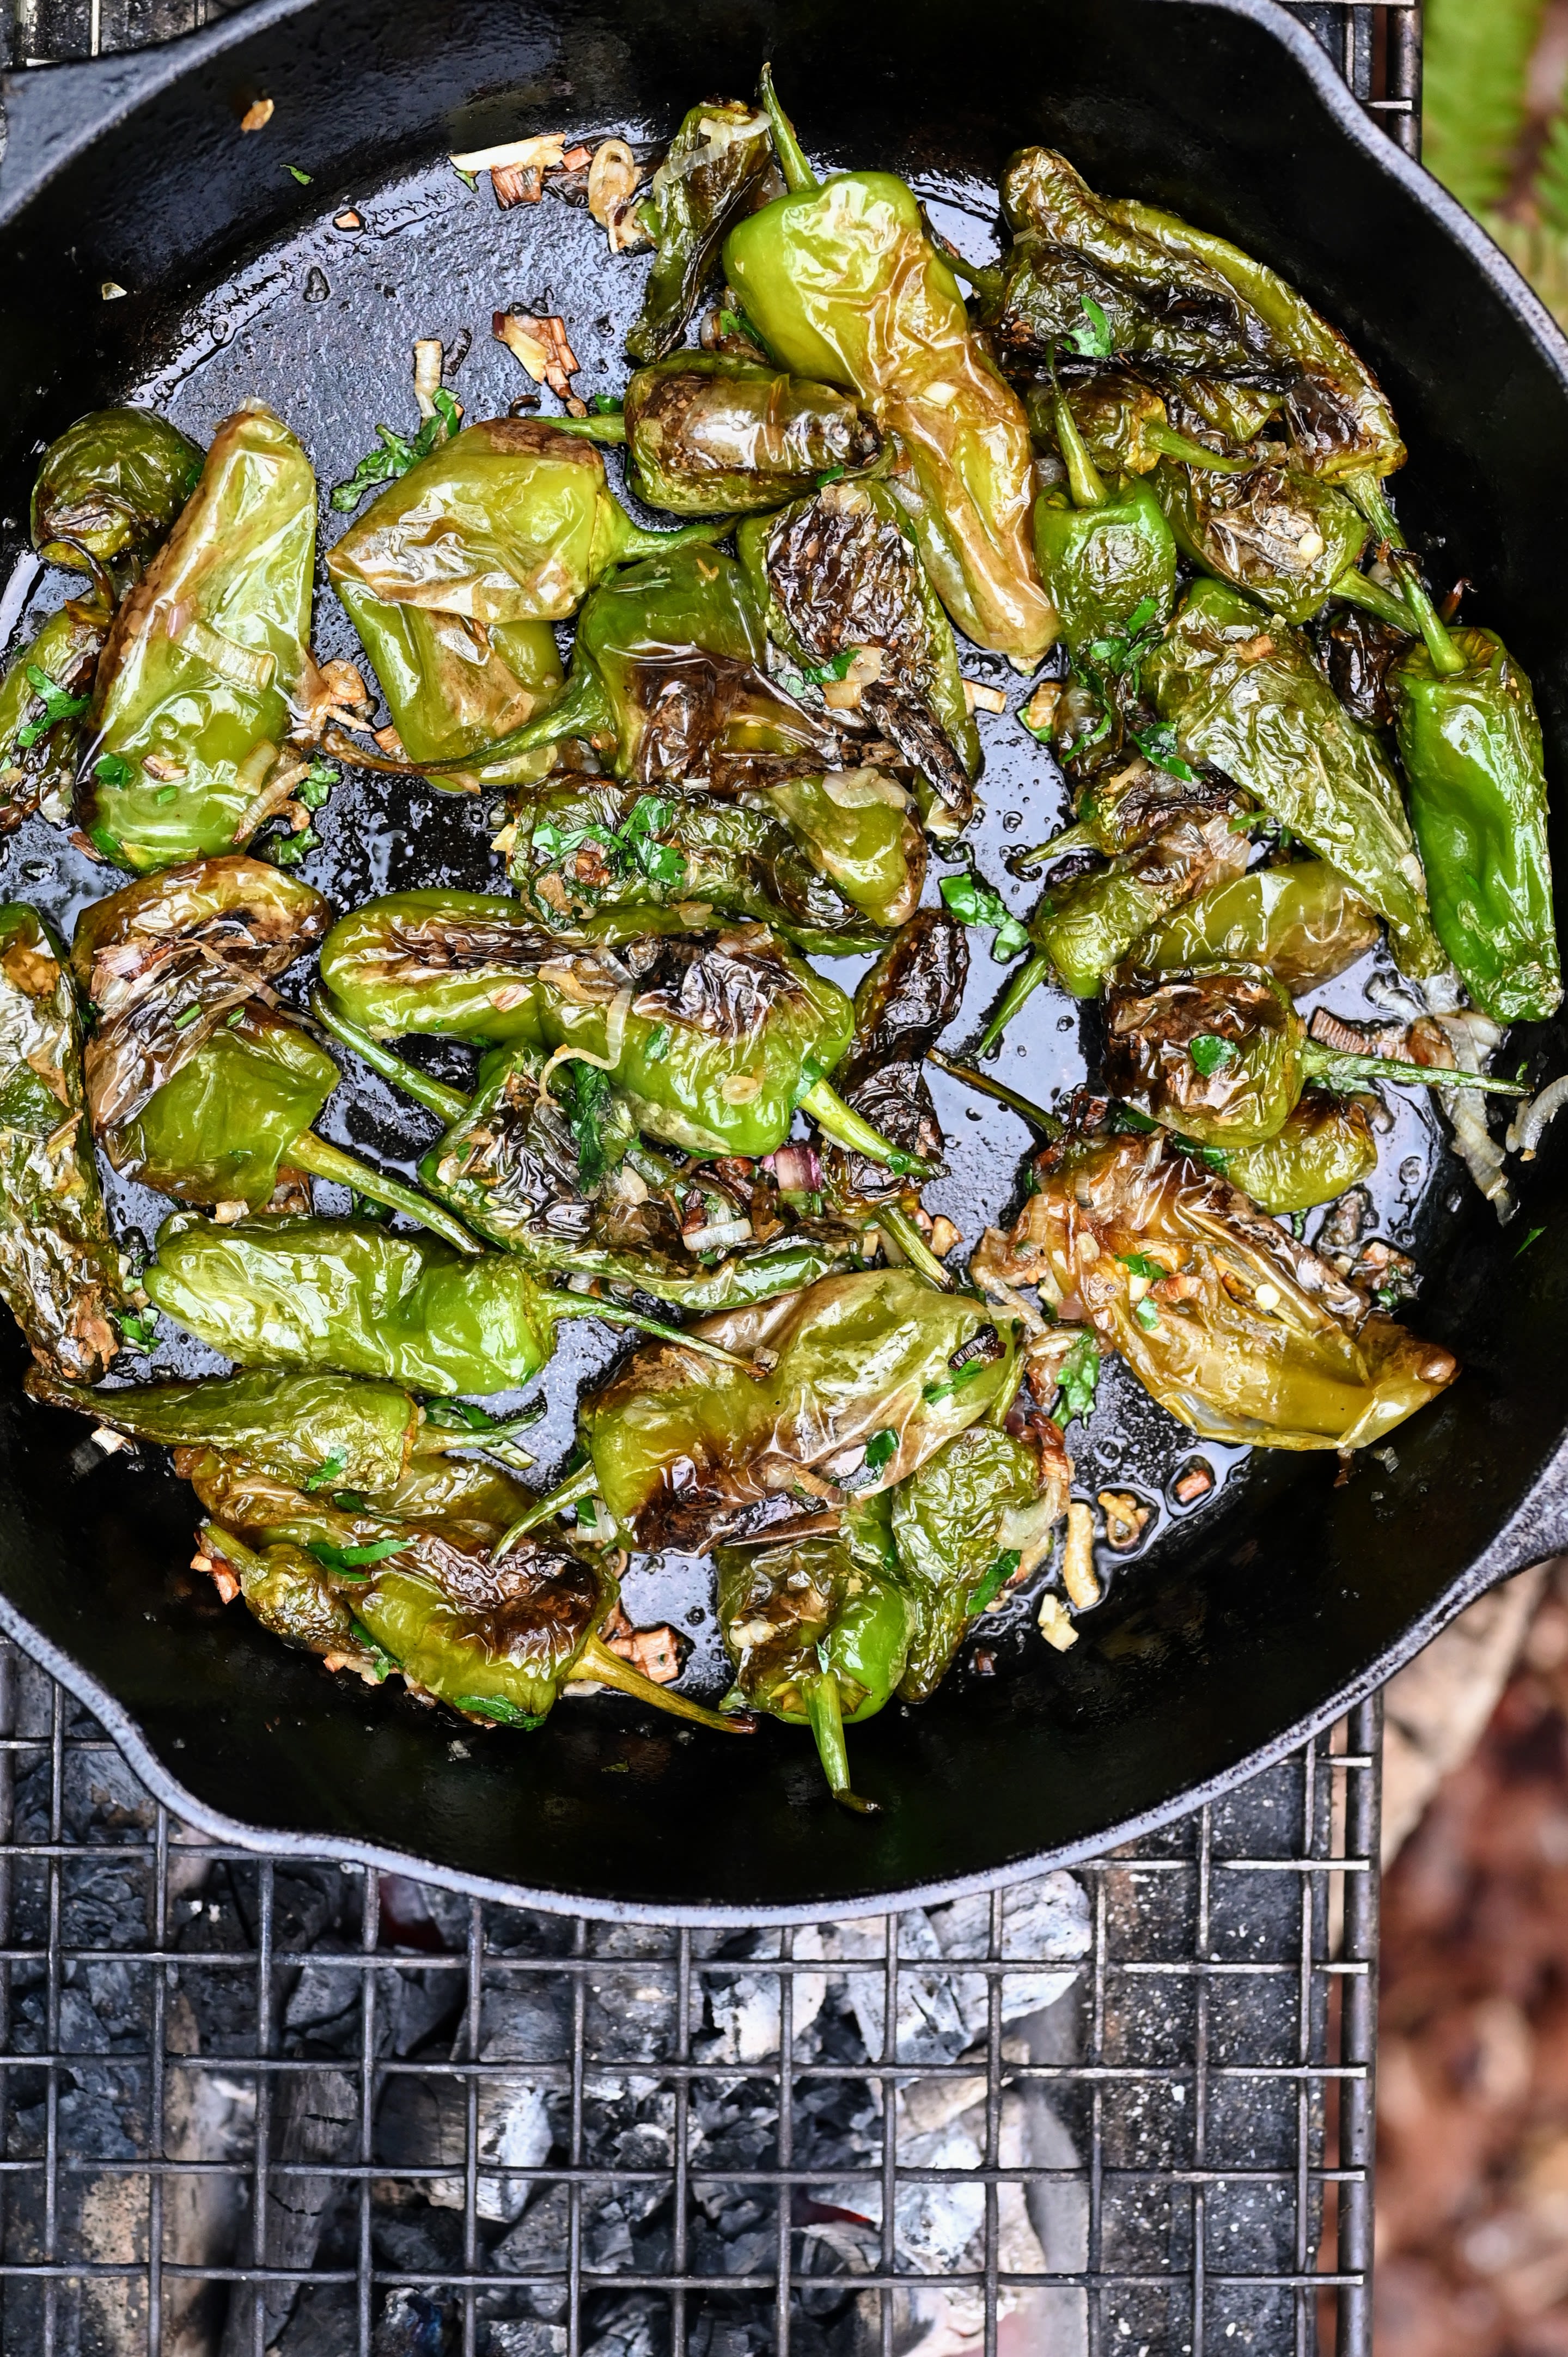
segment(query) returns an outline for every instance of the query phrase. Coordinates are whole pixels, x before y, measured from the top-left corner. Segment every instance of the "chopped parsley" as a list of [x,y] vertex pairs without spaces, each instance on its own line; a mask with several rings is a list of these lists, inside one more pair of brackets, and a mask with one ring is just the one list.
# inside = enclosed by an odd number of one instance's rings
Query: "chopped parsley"
[[1157,1309],[1152,1301],[1144,1299],[1135,1305],[1133,1313],[1136,1321],[1145,1331],[1155,1332],[1159,1330],[1160,1320]]
[[381,447],[361,457],[350,477],[334,488],[330,505],[338,512],[350,512],[374,486],[398,478],[456,433],[460,414],[455,398],[445,387],[438,387],[432,395],[435,412],[411,441],[382,424],[375,429]]
[[972,1615],[981,1612],[989,1605],[1017,1569],[1022,1558],[1019,1550],[1002,1550],[986,1571],[970,1601],[969,1610]]
[[98,758],[93,767],[93,773],[100,781],[113,791],[124,789],[129,785],[133,775],[131,764],[121,755],[112,752],[106,752]]
[[173,803],[177,798],[177,789],[175,784],[169,783],[157,790],[154,799],[159,806],[166,806]]
[[1235,1043],[1215,1035],[1196,1035],[1188,1043],[1188,1054],[1191,1061],[1204,1078],[1212,1077],[1235,1060],[1238,1051]]
[[313,827],[307,826],[297,833],[285,833],[274,839],[266,847],[272,864],[285,868],[298,865],[312,852],[321,847],[322,839]]
[[1140,1253],[1118,1254],[1118,1259],[1133,1275],[1152,1283],[1162,1281],[1168,1273],[1161,1264]]
[[91,695],[71,696],[35,663],[26,665],[25,678],[44,706],[39,716],[17,730],[14,741],[19,750],[30,748],[62,721],[77,717],[88,710]]
[[644,1049],[645,1061],[652,1062],[661,1062],[667,1055],[672,1038],[671,1027],[660,1022],[650,1035]]
[[311,186],[313,176],[294,164],[286,163],[284,167],[295,182],[303,186]]
[[821,472],[816,478],[816,488],[824,489],[843,478],[847,470],[842,466]]
[[606,863],[616,875],[639,874],[652,883],[678,888],[686,877],[685,856],[660,838],[675,823],[675,806],[663,796],[642,794],[619,829],[610,829],[592,823],[564,830],[553,820],[542,820],[532,834],[532,845],[546,866],[556,866],[586,842],[595,842],[606,855]]
[[408,1543],[401,1536],[343,1549],[322,1538],[308,1542],[307,1550],[328,1572],[346,1577],[360,1572],[362,1566],[375,1565],[403,1550]]
[[1100,1372],[1100,1356],[1091,1334],[1085,1332],[1077,1339],[1058,1372],[1058,1396],[1066,1404],[1069,1418],[1086,1418],[1093,1409]]
[[1132,732],[1134,743],[1152,765],[1182,782],[1196,783],[1196,772],[1177,753],[1176,730],[1172,724],[1162,723],[1148,730]]
[[512,1728],[529,1731],[536,1729],[544,1723],[544,1714],[529,1714],[505,1697],[464,1695],[456,1698],[455,1706],[457,1709]]
[[156,1310],[149,1309],[143,1314],[130,1309],[117,1313],[116,1322],[124,1340],[134,1347],[148,1352],[156,1347],[156,1329],[157,1315]]
[[1516,1259],[1523,1254],[1545,1232],[1545,1224],[1540,1224],[1530,1229],[1518,1247],[1513,1256]]
[[1114,349],[1114,336],[1105,311],[1090,297],[1080,294],[1079,302],[1085,319],[1069,332],[1065,341],[1079,355],[1088,358],[1102,359],[1110,357]]
[[306,1492],[313,1492],[328,1486],[338,1479],[345,1469],[347,1460],[346,1452],[339,1448],[333,1451],[323,1460],[316,1472],[306,1479],[301,1486]]
[[927,1404],[939,1404],[968,1387],[982,1372],[994,1362],[991,1356],[978,1355],[968,1360],[946,1377],[923,1388],[922,1397]]
[[306,776],[295,788],[294,798],[308,810],[314,812],[324,806],[332,790],[340,780],[340,772],[326,763],[318,760],[312,764]]
[[884,1427],[872,1435],[866,1443],[865,1454],[865,1463],[867,1469],[874,1473],[879,1473],[895,1457],[898,1445],[898,1437],[892,1428]]
[[591,396],[586,406],[592,414],[606,415],[623,414],[624,405],[622,397],[600,392]]
[[1029,937],[1026,926],[1008,910],[1000,895],[971,869],[940,879],[940,895],[948,909],[967,926],[994,928],[991,954],[995,962],[1005,963],[1029,948]]
[[370,1656],[378,1682],[383,1682],[386,1676],[400,1666],[397,1661],[361,1622],[350,1615],[349,1629],[356,1641]]
[[596,1067],[574,1060],[564,1067],[562,1099],[577,1153],[580,1178],[585,1187],[595,1186],[610,1167],[603,1137],[604,1122],[615,1101],[608,1075]]

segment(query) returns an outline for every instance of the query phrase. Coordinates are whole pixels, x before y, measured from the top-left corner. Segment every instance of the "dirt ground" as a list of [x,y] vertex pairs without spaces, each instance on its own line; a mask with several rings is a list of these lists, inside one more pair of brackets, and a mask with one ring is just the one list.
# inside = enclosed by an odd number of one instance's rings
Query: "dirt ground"
[[1383,1919],[1377,2268],[1377,2357],[1568,2357],[1568,1577],[1561,1566],[1534,1616],[1523,1652],[1474,1755],[1446,1778],[1387,1878]]

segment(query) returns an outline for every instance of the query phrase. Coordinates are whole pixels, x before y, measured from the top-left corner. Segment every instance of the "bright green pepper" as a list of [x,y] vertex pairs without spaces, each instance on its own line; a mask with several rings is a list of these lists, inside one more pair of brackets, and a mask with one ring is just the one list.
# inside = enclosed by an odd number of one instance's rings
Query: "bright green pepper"
[[45,451],[31,497],[31,535],[45,562],[85,572],[123,558],[143,562],[167,534],[197,482],[203,465],[201,451],[173,425],[154,413],[128,407],[92,411],[73,423]]
[[918,202],[906,182],[884,171],[840,173],[819,184],[775,104],[767,77],[763,86],[789,193],[738,222],[724,243],[725,274],[773,356],[794,373],[849,388],[900,449],[888,482],[911,521],[929,575],[956,623],[971,639],[1031,670],[1054,640],[1057,619],[1036,576],[1027,538],[1034,476],[1026,420],[971,327],[953,273],[927,239]]
[[718,1615],[735,1666],[735,1682],[723,1707],[758,1710],[789,1723],[810,1724],[832,1797],[861,1813],[873,1809],[850,1786],[843,1727],[870,1719],[891,1700],[903,1674],[910,1639],[910,1606],[897,1575],[897,1555],[888,1566],[830,1535],[783,1536],[764,1546],[721,1546],[715,1550]]
[[109,630],[109,611],[101,602],[72,599],[50,617],[6,669],[0,683],[0,834],[6,834],[38,809],[56,823],[69,813],[83,715],[89,709],[95,669]]
[[907,1269],[881,1269],[828,1276],[798,1294],[704,1321],[693,1331],[768,1367],[761,1376],[698,1361],[681,1351],[639,1351],[583,1409],[582,1432],[592,1462],[583,1479],[641,1546],[703,1545],[716,1533],[734,1533],[750,1512],[792,1491],[815,1504],[853,1493],[858,1501],[903,1479],[1011,1392],[1017,1376],[1014,1328],[972,1296],[940,1292]]
[[629,911],[628,923],[644,937],[626,951],[568,949],[523,920],[517,903],[437,888],[389,895],[338,920],[322,947],[323,984],[349,1019],[376,1038],[425,1031],[498,1042],[512,1040],[605,1069],[645,1132],[696,1153],[764,1157],[783,1142],[798,1105],[830,1134],[899,1168],[916,1168],[848,1112],[822,1077],[842,1057],[852,1032],[852,1009],[844,994],[757,927],[704,941],[649,937],[646,912]]
[[316,485],[309,460],[288,427],[267,408],[252,404],[219,426],[197,487],[146,573],[120,606],[100,662],[88,733],[91,759],[78,788],[78,819],[96,847],[117,865],[139,873],[243,845],[276,804],[266,790],[288,758],[289,699],[306,669],[315,544]]
[[687,542],[714,537],[713,525],[691,526],[674,533],[652,532],[634,524],[610,492],[598,450],[542,419],[502,418],[470,425],[391,484],[328,553],[327,568],[336,588],[353,582],[381,601],[456,616],[489,630],[497,625],[567,619],[611,568]]
[[1359,575],[1348,582],[1367,542],[1368,525],[1353,503],[1329,483],[1305,473],[1265,463],[1244,475],[1219,474],[1187,466],[1162,466],[1152,478],[1153,490],[1183,554],[1203,568],[1251,595],[1289,622],[1304,623],[1341,590],[1363,602],[1378,594]]
[[1068,490],[1044,492],[1034,505],[1034,544],[1042,579],[1058,609],[1062,635],[1075,658],[1095,641],[1168,621],[1176,591],[1176,545],[1155,495],[1144,481],[1125,475],[1112,491],[1095,468],[1066,399],[1058,393],[1055,404],[1056,431],[1068,470]]
[[966,818],[973,806],[967,782],[978,774],[981,755],[950,625],[923,565],[914,534],[892,492],[881,482],[832,483],[775,516],[746,520],[736,533],[736,549],[770,639],[811,680],[832,679],[847,657],[873,649],[882,656],[877,677],[860,689],[860,707],[891,736],[953,813]]
[[824,473],[841,474],[873,464],[883,447],[878,431],[843,392],[780,372],[765,363],[722,353],[681,351],[634,373],[626,389],[623,412],[572,422],[568,428],[600,443],[626,444],[631,485],[648,503],[674,514],[716,516],[770,510],[811,490]]
[[119,1349],[113,1316],[124,1297],[118,1258],[108,1232],[85,1115],[81,1017],[69,971],[42,918],[25,903],[0,905],[0,1292],[41,1364],[64,1379],[96,1380]]
[[1365,902],[1326,861],[1307,860],[1251,870],[1198,894],[1137,944],[1137,962],[1141,968],[1157,971],[1223,963],[1262,966],[1295,996],[1334,978],[1357,962],[1379,939],[1378,921]]
[[855,769],[785,779],[757,790],[752,799],[756,808],[776,814],[805,848],[817,870],[842,892],[854,909],[884,932],[908,924],[918,906],[927,866],[925,844],[908,796],[896,780],[875,769]]
[[1026,1578],[1049,1550],[1053,1530],[1066,1511],[1073,1471],[1056,1425],[1036,1417],[1019,1438],[988,1423],[973,1425],[925,1461],[912,1478],[892,1493],[891,1528],[910,1599],[912,1622],[907,1667],[897,1692],[905,1702],[927,1701],[945,1674],[974,1615],[1000,1596],[1004,1587]]
[[1228,1180],[1273,1218],[1291,1216],[1335,1200],[1371,1174],[1378,1162],[1377,1146],[1365,1106],[1318,1089],[1307,1089],[1274,1135],[1251,1146],[1222,1151],[1219,1164]]
[[1222,582],[1199,579],[1187,594],[1165,640],[1145,669],[1162,717],[1174,726],[1180,753],[1189,763],[1210,762],[1241,787],[1296,837],[1335,866],[1390,926],[1400,965],[1416,978],[1437,972],[1444,957],[1429,920],[1424,876],[1395,779],[1372,734],[1348,719],[1297,632]]
[[353,579],[338,582],[337,594],[352,619],[381,684],[403,752],[411,764],[440,771],[440,765],[451,764],[451,783],[503,784],[542,777],[553,758],[548,750],[520,757],[499,775],[470,769],[470,756],[543,711],[558,695],[564,679],[552,624],[541,619],[486,625],[418,605],[383,601]]
[[1334,1089],[1351,1092],[1375,1081],[1441,1087],[1463,1084],[1500,1093],[1524,1093],[1516,1084],[1376,1055],[1341,1052],[1312,1039],[1285,987],[1261,968],[1219,965],[1155,975],[1138,974],[1118,982],[1108,996],[1105,1086],[1187,1138],[1218,1147],[1255,1146],[1279,1134],[1310,1079]]
[[[1064,1156],[1027,1200],[1014,1234],[1012,1265],[1022,1277],[1077,1297],[1097,1335],[1121,1355],[1155,1401],[1197,1432],[1224,1442],[1296,1450],[1359,1448],[1373,1444],[1440,1393],[1459,1371],[1451,1352],[1419,1340],[1378,1312],[1329,1266],[1174,1142],[1133,1135],[1084,1145]],[[1165,1274],[1151,1280],[1150,1263]]]
[[[747,807],[697,791],[657,795],[597,782],[564,783],[514,798],[509,871],[526,912],[544,928],[570,938],[607,909],[679,910],[683,929],[737,920],[767,923],[805,953],[836,954],[875,950],[886,929],[906,920],[917,905],[925,868],[924,841],[908,816],[908,800],[890,782],[865,772],[861,856],[851,845],[838,866],[851,867],[861,892],[851,900],[805,852],[798,833],[764,807]],[[797,805],[821,823],[823,781],[803,780]],[[869,925],[861,911],[868,899],[875,913]]]
[[639,317],[628,338],[628,351],[639,361],[653,363],[679,343],[728,226],[761,193],[772,170],[773,155],[767,115],[736,101],[714,101],[692,109],[683,119],[652,181],[639,215],[656,249]]
[[558,1318],[587,1316],[665,1335],[701,1353],[704,1344],[610,1303],[542,1288],[520,1259],[499,1254],[469,1258],[436,1238],[397,1235],[371,1222],[274,1216],[219,1225],[177,1212],[163,1227],[143,1282],[156,1308],[240,1364],[317,1370],[381,1377],[428,1394],[491,1394],[528,1383],[550,1361]]
[[[28,1375],[30,1396],[92,1415],[111,1429],[166,1447],[206,1447],[240,1455],[276,1479],[312,1490],[328,1487],[360,1492],[392,1492],[402,1480],[415,1448],[426,1440],[424,1413],[411,1393],[391,1383],[310,1373],[294,1375],[260,1371],[230,1377],[134,1386],[106,1393]],[[431,1426],[427,1437],[444,1450],[460,1445],[460,1437]]]

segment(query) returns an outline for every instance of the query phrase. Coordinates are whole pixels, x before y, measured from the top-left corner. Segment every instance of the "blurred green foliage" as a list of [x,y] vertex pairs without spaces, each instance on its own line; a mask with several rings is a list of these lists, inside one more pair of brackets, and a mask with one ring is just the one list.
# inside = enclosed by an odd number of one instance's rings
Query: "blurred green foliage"
[[1568,0],[1426,0],[1423,113],[1423,160],[1507,251],[1560,320],[1568,326]]

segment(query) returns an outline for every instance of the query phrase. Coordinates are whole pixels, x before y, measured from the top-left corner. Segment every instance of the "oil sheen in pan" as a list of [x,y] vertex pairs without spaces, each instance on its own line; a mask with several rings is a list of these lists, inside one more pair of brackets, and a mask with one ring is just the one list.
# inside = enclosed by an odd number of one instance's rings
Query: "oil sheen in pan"
[[[554,199],[499,211],[485,176],[472,191],[444,161],[376,187],[345,186],[325,193],[316,222],[258,253],[158,333],[118,397],[159,408],[204,444],[220,420],[248,398],[272,404],[305,442],[322,488],[322,550],[349,524],[327,501],[372,441],[377,422],[413,432],[413,341],[437,336],[450,355],[472,339],[449,383],[470,420],[499,414],[537,391],[489,329],[496,309],[561,314],[580,364],[579,393],[618,392],[625,381],[624,337],[639,306],[646,256],[608,257],[604,233],[587,212]],[[499,802],[450,796],[364,771],[347,774],[315,823],[324,844],[297,871],[343,909],[391,888],[437,883],[503,890],[502,868],[489,842],[503,817]],[[1127,1489],[1153,1510],[1137,1550],[1119,1559],[1100,1549],[1101,1577],[1157,1580],[1162,1538],[1194,1518],[1245,1512],[1247,1452],[1199,1441],[1152,1402],[1119,1362],[1108,1361],[1092,1420],[1070,1433],[1080,1492]],[[1007,877],[1004,856],[1064,823],[1068,793],[1056,766],[1015,716],[1028,690],[1005,663],[959,641],[965,673],[1008,694],[1005,714],[981,713],[983,814],[969,836],[980,868],[1022,915],[1039,888]],[[926,1189],[927,1204],[955,1221],[968,1245],[1015,1209],[1034,1135],[1018,1116],[934,1071],[930,1081],[948,1141],[949,1176]],[[1371,1191],[1379,1236],[1418,1252],[1426,1211],[1463,1183],[1434,1111],[1392,1090]],[[1025,1095],[1046,1105],[1086,1078],[1098,1013],[1062,996],[1040,991],[990,1068]],[[708,1695],[728,1683],[703,1562],[675,1555],[633,1562],[625,1584],[633,1620],[671,1622],[693,1641],[683,1686]],[[0,892],[31,898],[68,932],[79,909],[120,880],[34,819],[0,845]],[[349,1060],[322,1131],[409,1174],[434,1132],[432,1119]],[[576,1397],[626,1347],[607,1328],[571,1322],[542,1381],[549,1409],[529,1438],[546,1484],[571,1446]],[[975,260],[994,252],[995,192],[981,182],[915,176],[944,230]],[[946,1043],[953,1049],[976,1033],[1005,975],[974,931],[965,1006]],[[1038,1643],[1030,1601],[1018,1600],[985,1622],[986,1667]],[[318,564],[314,640],[319,655],[365,659]],[[1380,950],[1316,996],[1345,1015],[1377,1014],[1365,985],[1393,971]],[[114,1217],[151,1239],[169,1207],[161,1197],[110,1178]],[[166,1329],[160,1348],[136,1376],[215,1371],[225,1362]],[[1172,1500],[1174,1479],[1196,1455],[1217,1477],[1207,1501],[1187,1512]],[[51,572],[31,583],[20,620],[24,634],[75,585]],[[473,1061],[458,1046],[424,1043],[421,1059],[461,1084]],[[562,118],[564,131],[648,141],[647,124],[575,124]],[[606,453],[615,486],[645,523],[670,522],[627,494],[614,450]],[[821,962],[850,990],[869,961]],[[18,587],[36,563],[14,539],[8,574]],[[321,1209],[346,1211],[343,1190],[318,1185]],[[935,904],[944,865],[933,858],[925,897]],[[351,206],[364,225],[339,231],[332,217]],[[303,996],[304,972],[285,987]]]

